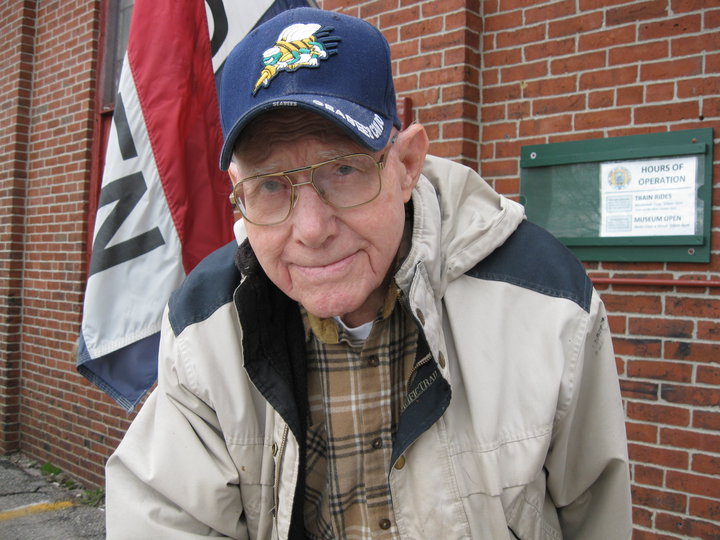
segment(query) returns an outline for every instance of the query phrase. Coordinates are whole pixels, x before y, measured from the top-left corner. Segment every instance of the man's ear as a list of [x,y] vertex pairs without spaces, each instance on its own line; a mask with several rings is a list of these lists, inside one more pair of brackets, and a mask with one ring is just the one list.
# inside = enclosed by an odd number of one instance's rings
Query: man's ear
[[240,174],[238,166],[234,161],[231,161],[228,168],[228,173],[230,177],[233,186],[235,186],[240,179]]
[[404,196],[404,202],[409,202],[412,191],[417,183],[422,172],[429,145],[428,136],[422,124],[414,123],[399,133],[395,145],[396,158],[404,168],[401,179],[401,186]]

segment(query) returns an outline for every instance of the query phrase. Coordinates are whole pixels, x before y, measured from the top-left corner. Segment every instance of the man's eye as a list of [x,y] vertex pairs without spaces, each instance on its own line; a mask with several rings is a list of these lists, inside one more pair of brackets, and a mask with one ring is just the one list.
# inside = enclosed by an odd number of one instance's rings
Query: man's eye
[[340,164],[336,169],[336,175],[341,176],[345,176],[353,174],[357,172],[356,168],[350,165],[344,164]]
[[260,183],[259,188],[263,193],[275,193],[286,189],[286,184],[278,179],[269,178],[265,179]]

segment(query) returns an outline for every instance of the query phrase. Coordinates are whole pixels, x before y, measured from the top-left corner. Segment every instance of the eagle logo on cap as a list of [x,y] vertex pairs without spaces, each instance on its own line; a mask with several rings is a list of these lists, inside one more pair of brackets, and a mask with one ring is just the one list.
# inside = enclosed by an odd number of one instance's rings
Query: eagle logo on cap
[[286,27],[280,34],[274,46],[266,50],[262,54],[263,70],[253,89],[253,95],[262,87],[268,87],[272,79],[283,71],[291,72],[303,67],[316,68],[320,66],[320,60],[325,60],[330,56],[337,53],[337,43],[341,39],[330,35],[335,30],[331,27],[323,27],[318,24],[308,24],[298,23]]

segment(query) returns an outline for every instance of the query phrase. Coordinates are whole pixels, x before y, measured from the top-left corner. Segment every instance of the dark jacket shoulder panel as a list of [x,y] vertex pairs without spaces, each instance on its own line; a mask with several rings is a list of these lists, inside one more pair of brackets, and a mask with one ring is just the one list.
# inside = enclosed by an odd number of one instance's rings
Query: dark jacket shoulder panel
[[232,301],[234,292],[240,281],[240,273],[235,264],[235,254],[238,248],[237,243],[233,241],[218,249],[203,259],[191,272],[180,286],[172,295],[169,301],[169,319],[175,335],[179,335],[187,326],[201,321],[209,317],[221,306]]
[[552,235],[540,227],[525,220],[519,226],[515,232],[507,239],[505,243],[465,274],[475,278],[509,283],[550,296],[568,299],[580,306],[584,311],[589,311],[592,292],[592,284],[582,265],[572,253]]

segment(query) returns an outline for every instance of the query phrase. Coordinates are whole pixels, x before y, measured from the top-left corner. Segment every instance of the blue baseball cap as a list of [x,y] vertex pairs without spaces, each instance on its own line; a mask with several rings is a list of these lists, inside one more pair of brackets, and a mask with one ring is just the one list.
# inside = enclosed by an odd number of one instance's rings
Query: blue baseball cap
[[389,45],[379,30],[365,21],[339,13],[312,8],[298,8],[285,11],[254,29],[232,50],[224,65],[220,84],[219,101],[224,140],[220,160],[220,169],[228,169],[237,140],[248,123],[259,114],[275,109],[296,107],[312,111],[334,122],[364,147],[376,152],[386,146],[393,126],[399,129],[401,125],[397,114]]

